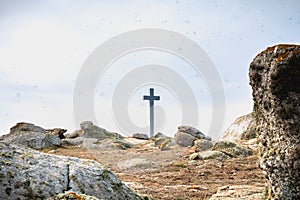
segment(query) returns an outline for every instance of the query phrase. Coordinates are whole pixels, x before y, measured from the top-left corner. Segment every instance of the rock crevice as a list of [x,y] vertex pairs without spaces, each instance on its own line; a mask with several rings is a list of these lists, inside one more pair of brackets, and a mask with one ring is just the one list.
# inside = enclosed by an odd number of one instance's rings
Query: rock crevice
[[45,154],[18,144],[11,144],[0,142],[0,154],[2,158],[0,161],[0,190],[1,198],[8,199],[46,199],[71,190],[77,193],[94,196],[100,199],[142,199],[137,194],[132,191],[126,186],[108,169],[96,162],[91,160]]

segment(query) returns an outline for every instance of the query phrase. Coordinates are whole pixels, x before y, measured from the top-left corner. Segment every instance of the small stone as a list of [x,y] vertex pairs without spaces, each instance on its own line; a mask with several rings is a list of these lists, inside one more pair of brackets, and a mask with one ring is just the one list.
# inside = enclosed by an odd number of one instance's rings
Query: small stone
[[147,134],[139,133],[135,133],[135,135],[134,133],[132,137],[137,139],[148,140],[149,138]]

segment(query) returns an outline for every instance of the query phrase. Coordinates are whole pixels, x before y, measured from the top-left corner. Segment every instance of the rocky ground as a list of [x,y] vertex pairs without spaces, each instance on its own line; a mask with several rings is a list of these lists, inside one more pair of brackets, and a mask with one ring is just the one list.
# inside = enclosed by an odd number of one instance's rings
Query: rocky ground
[[[0,150],[4,168],[0,170],[0,189],[9,197],[21,197],[27,199],[33,199],[30,197],[52,197],[56,195],[90,195],[102,199],[130,199],[142,199],[126,187],[131,188],[144,199],[208,199],[213,200],[262,199],[265,178],[257,165],[258,161],[256,139],[250,135],[244,138],[256,126],[250,123],[253,115],[249,114],[233,123],[229,128],[230,132],[218,141],[213,141],[199,130],[188,126],[180,126],[173,138],[158,132],[153,138],[149,139],[147,135],[140,133],[135,134],[131,137],[124,137],[116,133],[108,131],[95,125],[91,121],[81,122],[81,129],[67,134],[64,129],[45,129],[29,123],[19,123],[12,128],[9,134],[1,137]],[[72,157],[84,158],[96,161],[93,165],[88,165],[91,161],[77,159]],[[19,183],[20,176],[19,172],[25,176],[21,178],[24,183],[20,190]],[[41,184],[45,189],[38,191],[35,186]],[[113,172],[110,179],[103,172],[109,172]],[[76,192],[81,194],[61,194],[65,192]],[[60,171],[58,182],[53,180]],[[62,184],[55,192],[52,188],[56,188],[58,183]],[[48,154],[63,155],[68,157],[52,156]],[[238,131],[233,134],[231,126]],[[125,185],[118,181],[116,175]],[[22,171],[18,170],[21,165]],[[49,167],[52,171],[47,171]],[[134,198],[126,198],[130,196]]]
[[86,158],[94,160],[109,168],[128,186],[142,196],[146,196],[152,199],[178,200],[181,199],[210,199],[218,190],[217,199],[224,197],[229,196],[233,199],[240,199],[245,195],[250,199],[260,199],[265,181],[262,172],[257,165],[258,157],[255,155],[243,158],[233,158],[225,160],[219,160],[215,159],[207,160],[192,160],[188,159],[191,149],[188,147],[175,146],[170,149],[162,152],[158,147],[154,147],[148,140],[140,140],[128,138],[131,143],[136,143],[135,148],[130,148],[126,150],[112,149],[99,149],[95,150],[91,149],[85,149],[72,146],[68,146],[60,147],[54,150],[47,149],[42,151],[53,154],[71,156],[82,158]]

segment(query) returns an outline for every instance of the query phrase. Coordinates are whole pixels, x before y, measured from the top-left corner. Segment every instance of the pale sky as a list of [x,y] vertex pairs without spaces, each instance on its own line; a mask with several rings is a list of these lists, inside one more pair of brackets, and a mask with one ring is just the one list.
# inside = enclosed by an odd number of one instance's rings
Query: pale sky
[[[20,121],[30,122],[45,128],[52,128],[56,127],[67,128],[70,133],[80,125],[74,122],[73,105],[73,92],[77,76],[83,64],[88,57],[99,45],[113,37],[128,31],[144,28],[157,28],[171,30],[182,34],[196,42],[208,55],[218,71],[223,82],[226,99],[226,111],[222,131],[238,117],[252,111],[252,99],[248,76],[248,70],[251,60],[261,51],[267,47],[280,43],[292,43],[299,44],[300,26],[300,3],[296,0],[268,1],[264,0],[248,1],[203,1],[173,0],[129,1],[39,0],[0,0],[0,88],[1,92],[0,133],[8,133],[10,127]],[[189,68],[188,64],[173,55],[157,51],[142,51],[119,58],[99,81],[95,95],[95,111],[97,119],[96,124],[109,130],[123,133],[121,128],[116,125],[112,112],[111,103],[114,89],[129,69],[133,69],[145,64],[154,63],[169,66],[179,73],[190,85],[194,92],[198,102],[199,118],[198,128],[207,134],[215,136],[221,133],[207,133],[209,128],[212,114],[210,95],[203,78],[196,76],[194,71]],[[133,122],[138,126],[147,126],[149,122],[149,103],[142,100],[142,94],[148,94],[150,86],[156,87],[156,93],[160,95],[162,100],[156,103],[164,109],[165,117],[164,126],[156,131],[161,131],[168,135],[174,135],[182,117],[180,111],[185,105],[181,105],[175,94],[170,94],[169,89],[153,84],[147,84],[136,87],[129,100],[128,112]],[[133,134],[139,130],[132,130]]]

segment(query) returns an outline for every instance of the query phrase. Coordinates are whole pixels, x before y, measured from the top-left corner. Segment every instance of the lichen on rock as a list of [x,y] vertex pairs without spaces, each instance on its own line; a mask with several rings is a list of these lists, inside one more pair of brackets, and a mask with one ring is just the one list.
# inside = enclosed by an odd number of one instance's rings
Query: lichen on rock
[[16,144],[11,144],[0,142],[0,153],[1,157],[0,164],[0,189],[1,199],[46,199],[68,191],[72,191],[78,194],[84,194],[93,196],[100,199],[113,199],[117,200],[122,199],[134,199],[139,200],[141,198],[120,181],[111,171],[95,161],[70,157],[58,156],[42,153],[32,149]]
[[252,155],[252,151],[243,147],[239,146],[236,144],[232,142],[226,141],[219,141],[215,143],[212,149],[218,151],[219,151],[231,157],[244,157]]
[[260,166],[266,173],[268,184],[265,194],[265,198],[270,199],[300,199],[300,114],[300,45],[277,45],[268,48],[256,56],[250,65],[250,69],[249,73],[251,87],[252,85],[254,104],[254,110],[256,114],[257,126],[257,133],[259,142],[260,160]]

